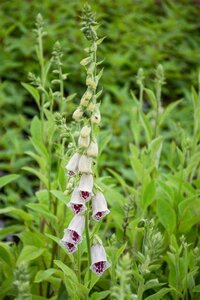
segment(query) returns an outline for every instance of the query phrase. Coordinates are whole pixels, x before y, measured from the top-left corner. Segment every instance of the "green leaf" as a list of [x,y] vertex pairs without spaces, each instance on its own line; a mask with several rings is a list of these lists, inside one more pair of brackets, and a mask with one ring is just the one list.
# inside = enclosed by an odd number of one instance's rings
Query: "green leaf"
[[18,265],[23,262],[24,264],[24,262],[28,262],[33,260],[37,258],[43,254],[46,249],[40,248],[33,246],[25,246],[22,250],[17,260],[17,263]]
[[155,96],[153,92],[154,91],[152,91],[149,89],[145,88],[145,92],[146,92],[148,96],[148,100],[149,99],[152,106],[155,111],[157,108],[157,101]]
[[148,184],[145,188],[142,198],[142,205],[145,210],[154,200],[155,195],[156,191],[156,188],[155,181],[153,180],[148,183]]
[[0,260],[2,260],[11,267],[13,268],[14,261],[14,257],[12,256],[11,249],[8,244],[0,242]]
[[92,59],[90,55],[89,57],[87,57],[81,60],[80,63],[81,65],[85,66],[89,64],[91,61],[92,63]]
[[38,90],[31,85],[26,83],[22,83],[24,82],[21,83],[24,88],[30,93],[36,102],[37,105],[40,110],[40,96]]
[[38,272],[35,277],[34,282],[37,282],[38,283],[49,279],[52,275],[53,274],[58,270],[51,268],[47,270],[42,270],[38,271]]
[[2,239],[11,234],[18,233],[16,232],[21,232],[24,228],[24,226],[22,225],[12,225],[1,229],[0,232],[0,238]]
[[174,230],[176,226],[176,215],[174,211],[170,205],[167,201],[167,200],[161,198],[157,200],[157,213],[160,221],[166,229],[170,235]]
[[47,188],[48,186],[48,180],[41,172],[36,170],[36,169],[29,167],[23,167],[22,169],[29,172],[33,174],[41,180],[41,183],[42,181]]
[[148,144],[151,141],[153,134],[152,126],[147,116],[141,112],[140,111],[139,117],[142,124],[143,128],[145,132],[146,137]]
[[14,207],[9,207],[1,209],[0,210],[0,214],[10,214],[15,217],[15,216],[19,217],[24,220],[27,221],[28,221],[32,220],[32,216],[24,211],[20,209],[18,209]]
[[47,206],[43,204],[35,203],[29,203],[31,204],[27,204],[26,206],[31,209],[38,213],[42,216],[44,216],[48,219],[52,221],[57,223],[57,217],[50,212],[48,210]]
[[198,293],[200,293],[200,284],[198,285],[196,285],[193,289],[192,291]]
[[159,300],[164,298],[162,297],[174,289],[172,288],[164,288],[162,289],[156,293],[152,295],[147,297],[147,298],[144,299],[146,300]]
[[175,109],[177,105],[182,102],[181,98],[180,100],[170,103],[164,110],[159,117],[159,126],[162,125],[162,124],[165,120],[171,111]]
[[56,190],[51,190],[51,194],[55,196],[56,198],[62,202],[67,205],[68,203],[68,199],[67,201],[66,197],[63,192]]
[[105,299],[110,293],[110,291],[108,290],[106,291],[98,292],[94,292],[90,298],[88,299],[93,300],[98,300]]
[[[78,279],[76,275],[73,271],[72,269],[71,269],[66,265],[60,261],[56,260],[54,260],[54,262],[63,272],[65,276],[64,277],[64,282],[70,297],[73,297],[70,299],[77,299],[77,300],[81,299],[83,300],[87,298],[88,290],[87,288],[78,282]],[[75,287],[77,288],[74,288]]]
[[19,178],[19,175],[15,174],[10,174],[12,175],[8,175],[0,177],[0,188],[1,188],[11,182]]

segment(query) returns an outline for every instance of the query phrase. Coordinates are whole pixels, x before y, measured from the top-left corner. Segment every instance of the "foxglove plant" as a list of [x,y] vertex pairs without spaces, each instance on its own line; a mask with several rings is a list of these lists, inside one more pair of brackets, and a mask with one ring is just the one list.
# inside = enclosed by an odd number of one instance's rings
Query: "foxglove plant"
[[[107,260],[105,250],[99,238],[94,239],[92,247],[89,232],[90,201],[92,198],[92,216],[95,221],[99,221],[110,212],[107,206],[106,200],[100,188],[94,183],[93,161],[98,155],[98,143],[95,134],[95,128],[100,125],[101,117],[99,108],[100,104],[96,102],[102,91],[97,92],[97,88],[98,82],[103,72],[96,73],[96,67],[101,63],[96,61],[97,46],[101,43],[102,39],[98,39],[95,27],[97,24],[95,17],[87,5],[83,10],[82,25],[82,31],[87,39],[91,43],[89,48],[84,49],[89,56],[81,61],[87,72],[86,83],[87,88],[81,99],[78,107],[74,112],[72,117],[77,123],[79,129],[78,142],[73,138],[74,143],[73,148],[74,150],[66,166],[67,173],[70,178],[65,193],[72,192],[71,199],[68,206],[75,215],[69,225],[67,229],[65,229],[62,241],[69,253],[74,253],[82,239],[82,234],[85,226],[88,256],[89,276],[89,285],[91,278],[91,270],[98,275],[102,275],[103,273],[110,265]],[[72,185],[73,189],[68,189]]]

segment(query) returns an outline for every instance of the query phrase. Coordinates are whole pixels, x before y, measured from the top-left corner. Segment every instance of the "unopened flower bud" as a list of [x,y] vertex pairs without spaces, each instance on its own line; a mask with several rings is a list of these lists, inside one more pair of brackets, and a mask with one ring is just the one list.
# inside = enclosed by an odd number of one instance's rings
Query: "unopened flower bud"
[[91,141],[91,142],[87,150],[87,155],[93,157],[97,157],[98,155],[98,145],[97,141]]
[[72,117],[73,117],[74,120],[78,121],[82,118],[83,114],[83,112],[79,106],[74,112]]
[[80,173],[84,173],[88,174],[92,173],[92,159],[89,157],[85,155],[81,155],[78,166],[78,169]]
[[83,138],[90,136],[91,131],[91,127],[87,125],[84,125],[86,126],[82,126],[84,127],[82,128],[80,133],[81,137],[85,137]]
[[94,79],[90,76],[88,76],[88,78],[86,80],[86,85],[90,87],[95,90],[97,86],[97,84]]
[[91,102],[90,102],[87,108],[88,111],[93,112],[95,109],[95,105],[96,107],[95,103]]
[[89,104],[90,99],[91,99],[93,94],[91,89],[88,88],[86,92],[84,94],[81,99],[80,104],[85,107]]
[[89,137],[84,137],[84,138],[80,136],[79,135],[78,144],[79,147],[88,148],[90,141],[90,137],[88,136]]

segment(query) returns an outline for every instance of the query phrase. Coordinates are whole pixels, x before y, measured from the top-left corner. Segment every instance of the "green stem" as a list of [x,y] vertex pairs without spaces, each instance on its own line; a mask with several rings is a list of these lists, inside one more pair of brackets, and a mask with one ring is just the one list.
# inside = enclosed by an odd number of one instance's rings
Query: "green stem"
[[156,90],[156,97],[157,103],[156,110],[155,123],[154,134],[154,138],[156,138],[158,133],[159,119],[159,111],[160,107],[161,93],[161,86],[159,83]]
[[[44,90],[45,88],[45,72],[44,63],[43,46],[42,35],[42,31],[39,31],[38,38],[39,57],[39,61],[41,70],[41,84],[43,88]],[[41,97],[40,114],[42,126],[43,138],[44,140],[44,110],[45,96],[43,91],[42,90]]]
[[140,84],[139,100],[140,104],[140,109],[142,113],[143,110],[143,94],[144,88],[143,84]]
[[138,290],[137,299],[138,300],[142,300],[143,296],[144,288],[144,281],[140,281]]
[[78,279],[81,284],[81,272],[80,257],[80,246],[78,247],[77,256],[77,265],[78,271],[77,269]]
[[60,67],[59,73],[60,85],[60,111],[62,114],[63,110],[63,103],[64,91],[63,76],[62,72],[62,68]]
[[91,262],[91,247],[90,243],[89,226],[89,205],[87,205],[87,210],[85,224],[86,241],[87,243],[88,259],[88,270],[89,274],[88,279],[88,288],[90,288],[91,280],[91,272],[90,268]]

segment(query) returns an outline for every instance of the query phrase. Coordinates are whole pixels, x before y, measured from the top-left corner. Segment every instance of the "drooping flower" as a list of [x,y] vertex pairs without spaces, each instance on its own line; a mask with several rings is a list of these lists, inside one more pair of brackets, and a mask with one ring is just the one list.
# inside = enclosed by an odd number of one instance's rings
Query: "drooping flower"
[[79,136],[78,143],[78,145],[79,147],[88,148],[90,141],[90,137],[89,136],[85,137]]
[[96,140],[93,141],[92,140],[87,150],[87,155],[93,157],[97,157],[98,155],[98,144]]
[[99,124],[101,120],[101,115],[99,110],[99,106],[97,105],[96,104],[95,110],[92,115],[91,118],[91,122],[94,124]]
[[76,252],[77,248],[77,247],[73,242],[69,236],[68,234],[66,237],[65,235],[61,241],[64,245],[65,246],[69,253],[73,253]]
[[78,187],[76,187],[73,192],[71,198],[71,199],[67,206],[71,209],[73,213],[78,214],[79,214],[85,211],[86,209],[85,203],[83,199],[80,196],[79,192]]
[[67,172],[68,170],[68,175],[70,176],[74,176],[78,170],[78,166],[79,160],[81,156],[80,154],[76,152],[76,153],[73,154],[73,155],[68,162],[68,164],[66,166]]
[[105,250],[103,246],[103,245],[98,244],[91,246],[91,253],[92,263],[90,267],[91,270],[98,275],[102,275],[107,268],[109,268],[110,264],[107,260],[107,258]]
[[98,221],[108,214],[110,212],[107,206],[106,200],[102,192],[97,192],[97,193],[93,198],[92,207],[93,211],[92,216],[94,220]]
[[92,173],[92,159],[89,157],[85,155],[81,155],[78,166],[78,169],[80,173],[84,173],[88,174]]
[[85,226],[85,216],[83,215],[75,215],[71,221],[67,229],[64,230],[64,236],[63,240],[66,240],[76,245],[80,242],[82,238],[82,234]]
[[86,137],[90,136],[91,131],[91,127],[87,125],[83,126],[83,127],[80,132],[80,136],[85,138]]
[[81,108],[79,107],[74,111],[73,116],[72,116],[75,121],[79,121],[82,117],[83,116],[83,112]]
[[88,201],[89,201],[92,195],[93,185],[93,177],[90,173],[90,175],[86,174],[82,174],[82,176],[81,176],[78,189],[83,200]]

